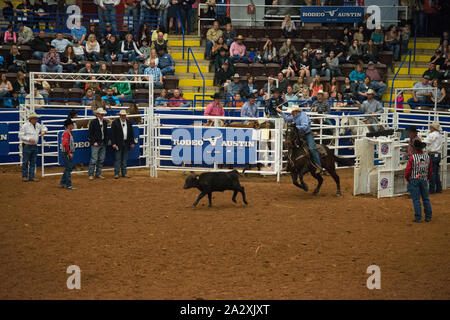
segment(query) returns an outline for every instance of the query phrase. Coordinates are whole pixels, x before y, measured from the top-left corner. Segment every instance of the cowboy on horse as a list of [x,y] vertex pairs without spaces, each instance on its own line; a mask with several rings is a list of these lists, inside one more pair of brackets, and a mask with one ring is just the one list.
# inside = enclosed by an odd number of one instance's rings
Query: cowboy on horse
[[316,148],[314,140],[314,136],[311,129],[311,121],[308,115],[304,112],[297,106],[293,107],[284,112],[291,114],[286,116],[278,106],[276,109],[277,112],[282,115],[286,122],[293,122],[301,135],[305,137],[312,159],[312,163],[316,170],[316,174],[320,174],[322,171],[321,164],[318,152]]

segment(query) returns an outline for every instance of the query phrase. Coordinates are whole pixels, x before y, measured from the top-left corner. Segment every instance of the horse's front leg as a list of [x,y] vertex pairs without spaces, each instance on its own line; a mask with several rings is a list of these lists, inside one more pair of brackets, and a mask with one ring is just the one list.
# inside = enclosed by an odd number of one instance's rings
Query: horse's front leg
[[[297,172],[293,172],[295,173],[291,173],[291,176],[293,184],[301,189],[305,190],[303,191],[308,191],[308,189],[306,185],[302,182],[302,184],[299,184],[298,182],[298,178],[299,176]],[[302,180],[302,176],[300,179]]]
[[311,175],[318,181],[318,185],[317,186],[313,192],[314,195],[317,195],[319,193],[321,186],[323,182],[323,179],[321,175],[315,173],[315,169],[314,167],[311,171]]

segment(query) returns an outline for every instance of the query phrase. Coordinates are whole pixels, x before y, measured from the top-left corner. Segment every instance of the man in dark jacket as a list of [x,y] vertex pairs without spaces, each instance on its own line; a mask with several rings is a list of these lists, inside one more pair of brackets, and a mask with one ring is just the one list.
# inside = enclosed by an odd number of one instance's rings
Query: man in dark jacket
[[44,37],[46,36],[44,30],[40,29],[38,36],[33,39],[29,44],[30,46],[33,50],[33,56],[35,59],[42,60],[43,57],[45,53],[49,51],[50,47],[50,42]]
[[107,121],[103,119],[106,112],[103,108],[100,108],[95,111],[97,118],[90,121],[88,133],[89,140],[91,147],[91,155],[89,167],[88,174],[90,180],[94,179],[94,169],[96,169],[95,176],[98,178],[104,178],[102,175],[102,169],[105,157],[107,142],[108,142]]
[[111,35],[107,41],[106,40],[105,49],[105,57],[106,61],[110,62],[115,61],[122,62],[123,56],[121,53],[121,45],[119,41],[117,40],[115,35]]
[[115,151],[115,179],[118,179],[121,171],[122,177],[130,178],[127,174],[127,166],[128,154],[130,149],[134,148],[134,136],[133,127],[131,121],[127,119],[127,113],[123,108],[119,114],[119,118],[113,121],[111,128],[111,142],[112,146]]
[[321,76],[330,77],[330,69],[329,69],[325,58],[322,51],[317,49],[316,56],[312,59],[312,63],[311,68],[312,69],[311,76],[314,77],[317,73]]

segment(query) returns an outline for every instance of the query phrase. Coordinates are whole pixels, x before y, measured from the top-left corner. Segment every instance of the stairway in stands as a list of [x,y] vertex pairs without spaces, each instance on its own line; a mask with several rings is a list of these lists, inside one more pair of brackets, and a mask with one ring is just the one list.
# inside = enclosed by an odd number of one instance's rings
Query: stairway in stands
[[[183,97],[188,100],[194,100],[194,95],[199,95],[203,93],[203,81],[198,69],[191,55],[190,54],[189,61],[190,61],[189,74],[187,71],[187,60],[188,48],[191,47],[205,80],[205,95],[213,95],[218,89],[213,85],[214,73],[209,71],[209,61],[204,59],[204,54],[205,48],[201,44],[200,37],[196,36],[185,36],[185,55],[183,61],[183,40],[182,36],[176,35],[169,35],[168,43],[171,51],[171,54],[176,63],[175,70],[175,75],[179,80],[178,86],[183,93]],[[201,97],[197,97],[199,100]]]
[[[429,62],[435,51],[439,46],[439,38],[417,38],[416,45],[416,61],[411,60],[411,71],[408,76],[408,70],[409,56],[405,61],[395,81],[394,88],[406,88],[413,87],[416,82],[420,81],[422,75],[428,68]],[[390,97],[392,82],[393,79],[400,66],[401,62],[395,62],[395,71],[393,74],[390,70],[387,77],[388,87],[383,97],[383,101],[389,101]],[[414,38],[411,38],[408,47],[412,52],[414,49]],[[405,93],[404,98],[405,102],[412,97],[411,93]],[[395,99],[394,92],[392,98]],[[401,58],[403,60],[404,56],[403,54]]]

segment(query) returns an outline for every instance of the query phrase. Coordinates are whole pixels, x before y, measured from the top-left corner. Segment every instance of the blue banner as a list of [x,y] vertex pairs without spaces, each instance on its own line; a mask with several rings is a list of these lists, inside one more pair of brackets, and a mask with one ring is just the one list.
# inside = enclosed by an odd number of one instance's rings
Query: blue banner
[[363,21],[364,17],[364,7],[354,7],[346,6],[342,7],[336,6],[335,7],[331,6],[310,6],[306,7],[302,7],[300,10],[300,18],[301,22],[306,23],[359,23]]
[[[91,153],[90,144],[88,140],[88,129],[76,129],[72,131],[73,139],[74,137],[75,150],[73,160],[73,164],[88,164],[90,161],[90,157]],[[137,126],[133,126],[134,135],[135,139],[135,144],[134,148],[130,150],[129,155],[129,161],[139,159],[140,148],[139,145],[139,129]],[[104,165],[107,166],[112,166],[114,163],[114,151],[109,141],[106,151],[106,155]],[[65,131],[61,131],[58,133],[59,159],[59,164],[63,165],[61,152],[62,148],[62,136]],[[108,127],[108,134],[110,134],[111,129]]]
[[9,152],[8,130],[8,124],[4,123],[1,123],[0,126],[0,156],[8,156]]
[[171,156],[173,164],[178,165],[184,164],[210,165],[215,163],[222,164],[230,164],[239,165],[256,163],[256,158],[257,142],[254,138],[254,129],[223,128],[205,127],[198,126],[196,127],[180,127],[172,129],[171,139],[172,145]]

